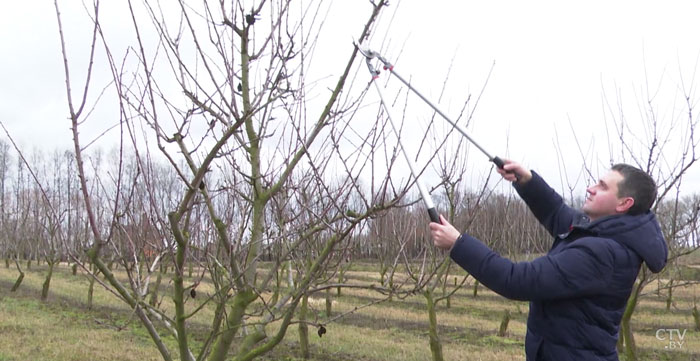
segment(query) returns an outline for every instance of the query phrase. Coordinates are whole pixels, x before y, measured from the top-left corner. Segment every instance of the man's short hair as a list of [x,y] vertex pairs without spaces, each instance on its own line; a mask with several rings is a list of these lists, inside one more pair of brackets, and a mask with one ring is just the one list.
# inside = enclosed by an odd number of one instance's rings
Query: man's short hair
[[640,169],[630,165],[622,163],[619,163],[612,166],[611,170],[617,171],[623,176],[623,180],[618,185],[618,197],[630,197],[634,199],[634,205],[628,210],[627,214],[632,215],[636,215],[644,213],[650,210],[657,196],[657,187],[653,178],[648,174]]

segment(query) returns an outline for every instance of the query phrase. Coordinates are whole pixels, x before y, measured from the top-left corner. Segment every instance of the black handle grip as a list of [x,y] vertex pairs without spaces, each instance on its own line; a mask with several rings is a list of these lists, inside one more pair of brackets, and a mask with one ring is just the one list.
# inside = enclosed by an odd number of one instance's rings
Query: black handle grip
[[[497,156],[494,156],[491,160],[498,168],[503,169],[505,164],[502,159]],[[511,173],[515,175],[516,179],[516,182],[520,180],[520,175],[511,171],[506,171],[507,173]]]
[[430,208],[429,207],[428,212],[431,222],[440,223],[440,218],[438,213],[435,208]]
[[503,169],[505,164],[502,159],[497,156],[494,156],[491,161],[495,164],[498,168]]

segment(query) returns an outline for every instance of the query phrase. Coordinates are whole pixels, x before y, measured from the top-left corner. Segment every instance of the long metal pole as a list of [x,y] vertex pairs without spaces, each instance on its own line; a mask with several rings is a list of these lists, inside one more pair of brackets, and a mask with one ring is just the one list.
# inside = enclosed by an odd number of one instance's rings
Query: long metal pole
[[472,138],[464,128],[451,119],[432,102],[415,88],[398,73],[394,70],[394,66],[377,52],[365,48],[361,50],[368,60],[375,57],[381,61],[384,65],[384,69],[387,70],[396,77],[413,92],[417,95],[451,125],[469,141],[488,157],[489,161],[493,162],[497,166],[503,170],[504,163],[502,159],[497,156],[493,156],[488,152]]
[[406,151],[398,129],[393,119],[391,108],[387,104],[380,86],[377,81],[373,81],[376,89],[380,97],[381,102],[386,112],[393,130],[398,140],[399,148],[404,157],[415,180],[417,186],[427,208],[429,216],[432,222],[440,223],[439,216],[435,208],[432,198],[424,185],[420,180],[416,165]]
[[367,66],[372,76],[372,80],[379,95],[381,103],[385,110],[394,133],[395,133],[398,141],[399,148],[405,159],[414,178],[422,198],[427,208],[428,214],[432,222],[440,223],[439,215],[435,208],[432,198],[424,185],[420,180],[416,165],[408,154],[401,138],[398,127],[396,125],[392,114],[393,110],[392,109],[385,100],[382,89],[376,80],[379,74],[370,63],[371,56],[369,57],[365,54],[367,58]]
[[424,101],[441,116],[450,124],[460,133],[483,153],[487,156],[489,160],[495,164],[500,168],[503,168],[504,162],[497,156],[493,156],[489,153],[471,137],[463,127],[451,119],[446,115],[436,106],[428,99],[408,82],[403,78],[391,67],[390,72],[395,76],[403,83],[412,91],[417,95]]

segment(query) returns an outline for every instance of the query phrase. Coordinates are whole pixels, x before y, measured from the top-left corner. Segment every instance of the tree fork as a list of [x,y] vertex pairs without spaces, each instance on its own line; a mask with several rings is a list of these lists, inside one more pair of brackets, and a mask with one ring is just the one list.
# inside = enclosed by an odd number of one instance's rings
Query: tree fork
[[15,264],[17,269],[19,273],[19,275],[12,288],[11,287],[11,292],[15,292],[18,289],[22,282],[25,275],[20,266],[19,263],[18,259],[15,259]]
[[208,356],[208,361],[221,361],[225,360],[233,340],[236,334],[242,325],[244,313],[249,304],[253,302],[258,297],[252,290],[245,290],[236,294],[233,298],[225,325],[226,329],[221,332],[213,347],[212,353]]

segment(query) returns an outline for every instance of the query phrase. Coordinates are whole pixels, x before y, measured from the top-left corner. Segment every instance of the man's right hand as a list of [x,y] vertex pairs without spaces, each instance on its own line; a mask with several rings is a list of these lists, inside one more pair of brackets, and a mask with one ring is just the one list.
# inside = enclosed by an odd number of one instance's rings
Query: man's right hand
[[445,250],[450,250],[454,245],[457,240],[461,235],[459,231],[452,225],[440,214],[440,223],[432,222],[429,225],[434,242],[434,245],[439,248]]
[[497,168],[498,173],[506,180],[512,182],[516,182],[521,185],[527,183],[532,177],[531,171],[525,168],[520,164],[507,159],[503,159],[504,165],[503,169]]

